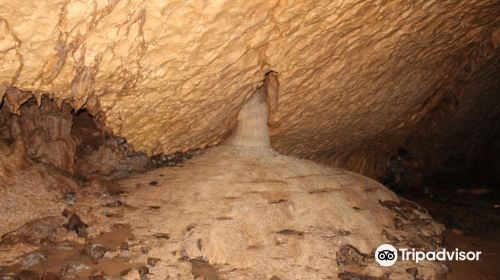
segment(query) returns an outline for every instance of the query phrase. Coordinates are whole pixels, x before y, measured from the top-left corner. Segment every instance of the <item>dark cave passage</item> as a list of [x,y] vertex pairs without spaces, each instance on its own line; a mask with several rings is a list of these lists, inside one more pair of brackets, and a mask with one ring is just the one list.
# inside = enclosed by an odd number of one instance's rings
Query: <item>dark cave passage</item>
[[480,250],[484,254],[481,262],[477,264],[472,263],[452,262],[448,263],[451,270],[451,279],[470,279],[471,275],[477,275],[478,279],[495,279],[498,274],[497,265],[500,261],[500,115],[495,115],[487,122],[472,124],[481,129],[474,131],[462,131],[462,135],[457,137],[450,147],[440,145],[432,138],[427,138],[427,142],[422,143],[422,138],[409,139],[406,146],[399,149],[397,155],[393,157],[384,183],[399,195],[417,203],[427,209],[434,219],[446,226],[444,244],[451,250],[458,248],[464,250]]
[[[457,248],[464,250],[479,250],[484,254],[481,263],[474,263],[454,262],[448,263],[451,271],[452,279],[470,279],[470,275],[481,275],[482,279],[495,279],[498,272],[497,266],[500,261],[500,190],[495,163],[488,160],[476,166],[473,165],[471,170],[465,173],[459,172],[455,169],[449,169],[424,177],[417,183],[409,184],[404,178],[400,181],[390,181],[386,184],[399,195],[418,204],[427,209],[434,219],[446,226],[444,245],[450,250]],[[455,162],[454,168],[462,169],[463,165]],[[411,157],[406,153],[404,157]]]

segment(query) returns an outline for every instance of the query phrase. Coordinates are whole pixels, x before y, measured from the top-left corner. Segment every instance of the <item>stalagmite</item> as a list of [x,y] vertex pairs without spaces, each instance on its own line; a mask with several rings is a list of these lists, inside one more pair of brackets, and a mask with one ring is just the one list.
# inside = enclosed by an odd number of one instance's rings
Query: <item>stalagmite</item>
[[[407,269],[415,266],[413,262],[400,262],[389,269],[380,266],[374,261],[373,251],[381,244],[390,242],[399,247],[419,246],[438,249],[443,228],[418,206],[400,199],[393,193],[375,181],[348,171],[324,166],[308,161],[282,155],[271,149],[268,124],[268,105],[259,88],[240,110],[237,124],[231,136],[221,145],[207,149],[180,166],[156,169],[115,182],[92,179],[82,188],[73,187],[66,195],[65,218],[61,215],[61,202],[42,200],[39,207],[44,207],[45,215],[5,234],[0,245],[6,250],[0,250],[0,263],[11,263],[13,272],[22,267],[23,261],[17,261],[26,251],[13,246],[25,242],[32,244],[50,242],[71,244],[73,259],[79,259],[81,271],[74,272],[76,263],[51,261],[60,253],[54,244],[42,261],[52,271],[85,277],[95,270],[103,270],[106,275],[116,276],[117,268],[126,268],[128,263],[144,263],[146,258],[158,260],[154,266],[125,273],[124,279],[136,279],[147,272],[149,279],[191,279],[198,277],[210,279],[348,279],[359,277],[409,277]],[[422,279],[433,279],[446,271],[441,264],[421,262],[416,267]],[[86,260],[82,253],[109,261],[115,256],[123,257],[128,261],[115,264],[114,269]],[[134,238],[119,241],[123,234],[112,232],[128,228]],[[28,170],[43,172],[38,163]],[[44,193],[47,186],[41,183],[39,193]],[[71,226],[75,219],[84,227]],[[103,248],[99,254],[88,248]],[[127,255],[123,250],[123,242],[127,242]],[[112,239],[101,237],[107,234],[116,236]],[[36,238],[25,239],[35,231]],[[79,244],[88,244],[84,251]],[[69,219],[65,227],[62,223],[64,219]]]
[[[219,279],[283,279],[318,279],[358,277],[408,277],[406,269],[415,264],[408,262],[400,263],[390,269],[383,269],[375,263],[372,253],[379,244],[391,242],[403,247],[418,241],[423,246],[434,247],[443,228],[414,204],[400,200],[383,186],[365,177],[343,170],[325,167],[309,161],[281,155],[270,148],[267,123],[268,107],[262,96],[257,91],[240,110],[237,126],[232,136],[222,145],[210,149],[178,168],[153,171],[142,176],[125,180],[119,184],[132,188],[140,182],[156,179],[160,187],[150,190],[136,190],[126,197],[129,205],[148,205],[159,203],[163,207],[145,220],[142,211],[126,213],[125,220],[133,225],[136,236],[148,236],[148,232],[168,232],[170,240],[159,245],[150,240],[150,253],[170,265],[154,267],[153,275],[184,275],[180,278],[189,280],[198,259],[215,270]],[[426,280],[444,273],[444,268],[438,264],[423,263],[418,265],[418,273]],[[395,208],[416,213],[418,218],[405,216]],[[186,266],[187,261],[193,265]]]
[[262,95],[257,91],[242,108],[239,113],[236,128],[232,136],[228,139],[224,145],[243,147],[258,147],[262,149],[271,149],[270,140],[267,122],[269,115],[268,106]]

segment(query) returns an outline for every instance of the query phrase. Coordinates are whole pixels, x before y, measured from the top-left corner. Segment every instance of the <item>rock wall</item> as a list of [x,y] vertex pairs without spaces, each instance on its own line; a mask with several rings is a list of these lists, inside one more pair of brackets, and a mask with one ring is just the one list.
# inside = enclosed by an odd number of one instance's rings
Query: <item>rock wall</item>
[[131,151],[125,140],[103,132],[98,128],[99,124],[85,111],[75,113],[70,105],[64,104],[60,110],[53,100],[43,96],[39,107],[34,99],[29,99],[19,109],[19,116],[12,113],[12,95],[0,109],[0,240],[2,235],[17,228],[30,220],[59,214],[64,210],[65,202],[71,204],[76,190],[90,186],[105,189],[114,184],[114,180],[140,174],[152,168],[177,165],[193,155],[193,151],[183,154],[161,155],[148,158],[146,154]]
[[387,164],[382,158],[392,153],[409,135],[442,98],[437,89],[445,91],[461,72],[463,65],[458,60],[480,46],[486,46],[490,53],[499,46],[500,4],[497,0],[469,1],[321,1],[313,0],[291,1],[284,0],[228,1],[106,1],[102,0],[88,1],[14,1],[0,0],[0,99],[6,90],[15,88],[33,92],[40,101],[43,94],[56,98],[61,104],[64,99],[77,109],[83,107],[100,117],[107,128],[114,134],[125,137],[134,148],[151,154],[176,152],[216,144],[226,135],[235,123],[238,110],[245,101],[262,83],[265,73],[275,71],[279,79],[279,100],[270,117],[272,145],[280,152],[343,166],[370,175],[380,174]]
[[[399,198],[384,186],[366,177],[341,169],[324,166],[310,161],[281,155],[270,148],[267,108],[262,95],[256,92],[239,113],[236,133],[222,145],[208,149],[183,165],[171,168],[159,168],[115,182],[94,180],[59,199],[42,197],[35,203],[45,203],[45,216],[18,226],[25,216],[17,217],[13,211],[7,213],[10,218],[5,227],[3,193],[10,194],[9,188],[0,188],[0,279],[46,279],[55,273],[62,279],[176,279],[183,280],[206,279],[411,279],[443,279],[448,270],[443,263],[426,261],[417,262],[400,260],[392,267],[383,267],[377,264],[374,254],[380,244],[389,243],[399,248],[414,248],[440,251],[444,227],[434,221],[426,210],[414,203]],[[4,160],[4,148],[0,139],[0,159]],[[77,114],[75,123],[86,129]],[[41,184],[42,191],[54,188]],[[3,166],[0,160],[0,173]]]
[[445,92],[444,96],[434,110],[427,115],[425,119],[421,122],[413,134],[405,141],[404,148],[418,165],[416,172],[428,177],[440,173],[465,177],[471,177],[475,175],[496,177],[500,179],[497,166],[500,166],[499,154],[497,144],[500,134],[500,81],[497,76],[500,63],[500,51],[496,50],[496,55],[476,71],[472,71],[475,64],[465,68],[462,78],[452,90]]

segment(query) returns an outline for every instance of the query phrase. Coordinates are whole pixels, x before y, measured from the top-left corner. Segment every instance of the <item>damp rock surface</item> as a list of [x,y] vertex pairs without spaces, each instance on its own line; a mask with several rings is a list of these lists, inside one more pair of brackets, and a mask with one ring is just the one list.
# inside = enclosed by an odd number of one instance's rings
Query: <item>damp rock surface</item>
[[[27,238],[40,243],[40,234],[46,232],[49,227],[56,227],[60,224],[52,220],[58,219],[65,208],[73,206],[80,199],[77,190],[87,187],[96,187],[114,194],[121,192],[113,180],[142,173],[149,169],[162,166],[175,166],[192,156],[193,152],[165,155],[161,154],[150,158],[144,153],[133,152],[125,140],[104,131],[97,119],[84,110],[76,112],[66,103],[60,109],[56,101],[44,96],[38,105],[32,94],[26,94],[27,101],[19,109],[21,115],[17,115],[7,104],[0,106],[0,236],[15,231],[4,238],[6,243],[13,238]],[[114,202],[108,201],[104,203],[111,207],[120,205],[120,200]],[[72,225],[73,229],[84,235],[85,228]],[[20,236],[18,231],[32,230]],[[47,227],[42,230],[36,223]],[[50,240],[50,236],[46,234],[45,239]],[[24,223],[32,228],[27,228]]]
[[[93,114],[100,114],[104,123],[115,134],[123,137],[138,150],[151,154],[170,153],[212,145],[220,142],[235,123],[238,111],[269,71],[277,72],[279,79],[279,95],[270,120],[272,141],[275,148],[282,153],[326,161],[369,174],[386,165],[379,158],[396,148],[442,100],[452,100],[468,82],[468,77],[494,56],[498,57],[500,4],[497,0],[450,2],[435,0],[410,2],[401,0],[388,2],[357,0],[339,1],[285,1],[281,0],[235,1],[69,1],[44,0],[36,2],[1,0],[0,5],[0,32],[2,40],[0,51],[0,97],[7,95],[14,112],[26,97],[15,90],[32,91],[38,96],[45,94],[68,101],[77,109],[85,107]],[[470,90],[470,96],[480,96],[482,88]],[[485,85],[494,84],[498,79],[485,79]],[[492,71],[498,76],[498,63]],[[481,117],[481,110],[472,112]]]

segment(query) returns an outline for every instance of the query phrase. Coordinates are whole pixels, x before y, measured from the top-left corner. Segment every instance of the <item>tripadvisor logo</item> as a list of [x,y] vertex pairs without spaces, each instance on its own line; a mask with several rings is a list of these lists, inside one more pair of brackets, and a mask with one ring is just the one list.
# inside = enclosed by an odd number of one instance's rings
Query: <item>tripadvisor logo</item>
[[381,266],[387,267],[395,264],[399,256],[402,261],[413,261],[417,263],[424,260],[433,261],[478,261],[482,252],[480,251],[462,251],[458,249],[450,251],[443,249],[436,251],[427,251],[427,252],[414,249],[401,248],[398,250],[393,246],[389,244],[382,244],[376,249],[374,257],[377,263]]
[[389,244],[381,244],[377,249],[375,253],[375,258],[378,264],[385,267],[390,266],[391,266],[396,262],[398,258],[398,254],[396,248],[393,246]]

